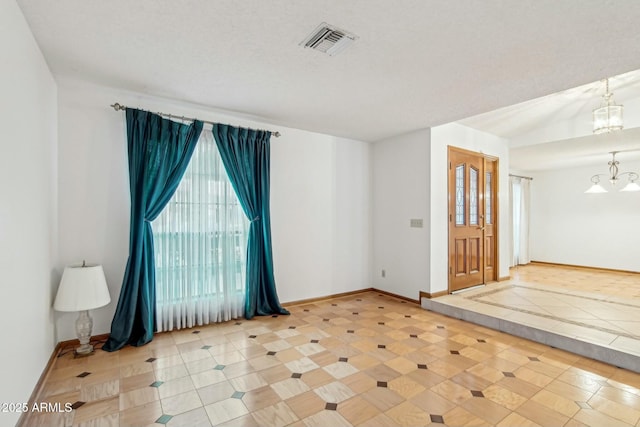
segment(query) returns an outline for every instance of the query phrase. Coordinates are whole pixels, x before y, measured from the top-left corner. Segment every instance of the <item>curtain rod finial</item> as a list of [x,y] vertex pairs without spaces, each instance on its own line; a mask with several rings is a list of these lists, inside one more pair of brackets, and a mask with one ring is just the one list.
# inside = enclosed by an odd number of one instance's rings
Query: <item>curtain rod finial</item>
[[118,103],[115,103],[110,105],[115,111],[124,110],[126,109],[126,107]]

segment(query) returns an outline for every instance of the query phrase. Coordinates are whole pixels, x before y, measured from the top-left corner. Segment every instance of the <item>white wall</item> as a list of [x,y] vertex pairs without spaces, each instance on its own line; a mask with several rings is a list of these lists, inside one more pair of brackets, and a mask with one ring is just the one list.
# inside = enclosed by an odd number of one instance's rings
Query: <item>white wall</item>
[[448,226],[447,163],[448,145],[486,154],[499,158],[499,172],[498,193],[499,215],[498,237],[499,251],[499,267],[498,278],[509,277],[509,235],[508,231],[509,213],[508,167],[509,163],[507,140],[494,135],[478,131],[458,124],[453,123],[432,128],[431,133],[431,169],[430,173],[431,189],[431,252],[430,289],[426,290],[432,293],[447,290],[448,272]]
[[[271,202],[274,267],[278,294],[282,302],[298,300],[370,287],[370,220],[369,216],[370,180],[369,147],[366,143],[262,123],[250,118],[207,111],[192,105],[70,81],[61,81],[59,87],[59,201],[60,262],[56,265],[60,274],[65,265],[83,260],[103,264],[113,302],[106,307],[92,311],[95,335],[108,332],[118,298],[127,258],[129,231],[129,196],[124,113],[115,111],[108,105],[115,102],[152,111],[162,111],[230,124],[279,130],[283,135],[279,138],[272,137],[271,165]],[[56,313],[57,340],[74,339],[74,314]]]
[[[372,148],[373,180],[372,212],[373,218],[373,287],[413,299],[418,299],[419,291],[429,291],[430,259],[430,182],[430,146],[431,134],[429,128],[374,143]],[[423,228],[410,228],[410,219],[423,219]],[[381,270],[385,270],[386,277],[382,277]]]
[[[640,271],[640,263],[638,259],[638,241],[640,241],[640,230],[638,223],[640,204],[640,193],[636,192],[629,193],[613,191],[605,179],[601,184],[610,191],[604,194],[583,194],[590,185],[590,177],[595,173],[607,173],[607,165],[600,164],[591,166],[561,170],[526,173],[534,178],[531,184],[531,203],[530,248],[532,260],[556,263],[636,271]],[[640,161],[630,162],[621,160],[621,171],[640,171]],[[620,188],[628,182],[623,179]]]
[[[3,344],[0,354],[0,403],[27,402],[54,348],[52,305],[55,278],[52,277],[52,268],[56,254],[56,199],[55,162],[57,138],[56,125],[56,85],[40,51],[15,1],[0,1],[0,51],[3,55],[0,70],[0,91],[3,100],[0,104],[0,125],[3,130],[0,139],[0,263],[2,295],[0,299],[0,340]],[[0,425],[14,425],[20,414],[0,412]]]
[[369,160],[369,147],[367,143],[298,130],[279,128],[283,135],[279,138],[272,138],[271,201],[274,265],[278,293],[281,301],[286,302],[351,291],[370,287],[371,224],[369,206],[370,195]]
[[[500,256],[499,277],[509,276],[508,223],[508,150],[507,140],[457,124],[448,124],[384,140],[373,144],[373,208],[374,249],[373,256],[373,287],[417,300],[420,291],[434,293],[448,290],[448,244],[447,147],[450,145],[499,157],[499,187],[498,194],[500,218],[499,233]],[[425,228],[410,228],[409,223],[411,218],[423,219]],[[384,268],[387,277],[380,277]]]

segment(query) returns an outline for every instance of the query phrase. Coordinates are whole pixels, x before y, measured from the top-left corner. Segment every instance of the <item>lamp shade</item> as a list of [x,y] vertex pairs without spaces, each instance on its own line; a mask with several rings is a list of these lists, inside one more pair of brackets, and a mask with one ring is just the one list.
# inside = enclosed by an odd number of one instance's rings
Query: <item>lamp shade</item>
[[607,193],[608,191],[598,183],[594,183],[589,189],[584,192],[587,193],[592,193],[590,194],[599,193]]
[[601,134],[623,129],[623,106],[619,105],[607,105],[593,110],[593,134]]
[[619,191],[630,192],[635,192],[640,191],[640,185],[639,185],[634,181],[630,181],[624,188]]
[[67,266],[64,271],[57,293],[53,308],[58,311],[80,311],[93,309],[107,305],[110,301],[110,296],[102,266],[100,265],[88,265],[84,266]]

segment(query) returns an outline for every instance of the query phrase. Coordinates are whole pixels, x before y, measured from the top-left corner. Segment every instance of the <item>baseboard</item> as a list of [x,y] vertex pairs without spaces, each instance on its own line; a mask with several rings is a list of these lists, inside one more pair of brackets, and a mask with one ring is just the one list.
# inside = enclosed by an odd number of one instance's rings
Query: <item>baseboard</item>
[[373,288],[365,288],[363,289],[357,290],[323,296],[305,299],[286,302],[281,304],[284,307],[294,306],[314,303],[319,301],[323,301],[329,299],[345,297],[376,290]]
[[500,282],[507,281],[511,279],[510,274],[509,276],[505,276],[501,277],[498,278],[498,282]]
[[400,295],[390,292],[371,287],[358,290],[350,291],[346,292],[327,295],[323,296],[300,300],[291,301],[283,303],[282,302],[282,306],[286,308],[286,307],[302,305],[309,304],[330,299],[345,297],[359,294],[369,292],[375,292],[399,299],[419,305],[419,301]]
[[542,265],[563,267],[567,268],[584,269],[602,271],[619,273],[632,274],[640,274],[640,271],[627,270],[599,267],[576,265],[570,264],[558,263],[539,261],[531,261],[530,264]]
[[442,290],[444,291],[439,291],[434,293],[430,293],[422,291],[420,291],[419,296],[420,294],[420,299],[425,298],[430,299],[435,298],[446,295],[449,293],[447,290]]
[[[58,354],[61,350],[61,343],[58,343],[55,347],[39,379],[34,388],[28,401],[28,408],[33,408],[33,404],[40,402],[40,397],[44,383],[50,374]],[[27,427],[31,424],[29,422],[31,411],[22,412],[22,413],[15,427]]]
[[[49,359],[47,364],[33,390],[28,402],[28,407],[33,408],[34,404],[37,404],[42,401],[41,397],[43,386],[50,374],[57,358],[66,350],[79,346],[80,344],[78,339],[71,340],[66,340],[57,343]],[[27,427],[31,425],[30,421],[31,411],[22,413],[15,427]],[[93,336],[92,336],[90,342],[102,342],[109,338],[109,333]]]
[[411,298],[400,295],[390,292],[382,290],[376,288],[372,288],[371,290],[385,295],[403,300],[416,304],[420,304],[418,300],[412,299]]

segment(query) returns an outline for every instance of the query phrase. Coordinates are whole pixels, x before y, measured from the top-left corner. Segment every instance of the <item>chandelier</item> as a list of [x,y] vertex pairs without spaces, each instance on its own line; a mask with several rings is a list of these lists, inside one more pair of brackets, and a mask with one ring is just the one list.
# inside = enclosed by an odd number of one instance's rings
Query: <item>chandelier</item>
[[[608,180],[614,188],[622,176],[627,175],[629,181],[625,187],[619,191],[631,192],[640,191],[640,186],[635,182],[640,178],[637,172],[619,172],[619,161],[616,160],[615,155],[619,152],[614,151],[609,153],[612,154],[612,160],[608,162],[609,168]],[[607,176],[607,174],[596,174],[591,177],[592,186],[584,193],[604,193],[608,192],[600,183],[600,176]]]
[[605,79],[605,94],[601,97],[603,98],[600,107],[593,110],[593,133],[595,134],[608,133],[614,131],[623,129],[623,106],[615,104],[613,100],[613,93],[609,93],[609,83],[608,79]]

